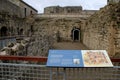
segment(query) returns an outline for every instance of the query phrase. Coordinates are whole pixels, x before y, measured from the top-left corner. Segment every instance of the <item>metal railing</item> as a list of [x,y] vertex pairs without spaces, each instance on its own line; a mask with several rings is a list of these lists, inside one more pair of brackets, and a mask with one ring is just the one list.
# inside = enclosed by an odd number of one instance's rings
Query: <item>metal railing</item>
[[0,80],[49,80],[49,70],[44,66],[46,65],[41,65],[27,64],[18,64],[4,63],[0,63]]
[[[45,57],[27,57],[11,56],[0,56],[1,63],[0,64],[0,80],[120,80],[120,59],[111,59],[115,66],[110,68],[50,68],[45,66],[46,62],[47,62],[47,58]],[[8,63],[5,63],[6,62]]]
[[1,63],[0,64],[0,80],[49,80],[49,74],[50,76],[49,72],[49,68],[46,68],[45,64],[47,60],[47,58],[35,57],[29,57],[13,56],[0,56]]
[[0,49],[1,49],[6,46],[10,43],[16,43],[16,37],[0,37]]
[[52,74],[50,80],[119,80],[120,78],[120,67],[115,67],[111,68],[60,68],[58,69],[52,68],[51,73]]
[[17,35],[15,36],[10,36],[0,37],[0,48],[1,50],[4,46],[5,47],[10,43],[16,43],[16,39],[22,39],[26,37],[29,37],[27,36],[21,35]]

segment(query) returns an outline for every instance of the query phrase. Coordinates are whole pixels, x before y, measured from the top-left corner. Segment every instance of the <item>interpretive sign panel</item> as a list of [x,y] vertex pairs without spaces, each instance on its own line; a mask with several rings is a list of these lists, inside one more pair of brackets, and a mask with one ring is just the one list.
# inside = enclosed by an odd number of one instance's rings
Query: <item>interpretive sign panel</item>
[[111,67],[113,66],[106,51],[104,50],[49,50],[49,54],[47,64],[47,66],[52,67]]
[[81,52],[80,50],[49,50],[49,56],[48,57],[47,66],[51,66],[56,67],[54,66],[59,67],[83,67],[84,66],[83,63],[82,59],[83,61],[82,57]]

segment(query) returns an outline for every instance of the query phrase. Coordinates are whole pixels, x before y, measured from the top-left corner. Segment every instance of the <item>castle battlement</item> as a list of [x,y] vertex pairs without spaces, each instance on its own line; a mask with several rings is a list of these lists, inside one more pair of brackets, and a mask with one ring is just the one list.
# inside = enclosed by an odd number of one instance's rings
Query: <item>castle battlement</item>
[[44,14],[82,14],[80,15],[85,14],[93,14],[98,10],[84,10],[83,11],[82,6],[67,6],[63,7],[57,6],[52,6],[44,8]]

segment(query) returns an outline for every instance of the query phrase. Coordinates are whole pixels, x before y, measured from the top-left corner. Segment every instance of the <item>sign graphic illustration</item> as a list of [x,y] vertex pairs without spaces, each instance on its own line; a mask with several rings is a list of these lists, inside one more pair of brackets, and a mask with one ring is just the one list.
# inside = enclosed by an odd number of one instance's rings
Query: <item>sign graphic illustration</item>
[[84,64],[85,67],[112,67],[113,66],[106,51],[104,50],[83,50],[81,51],[82,53]]

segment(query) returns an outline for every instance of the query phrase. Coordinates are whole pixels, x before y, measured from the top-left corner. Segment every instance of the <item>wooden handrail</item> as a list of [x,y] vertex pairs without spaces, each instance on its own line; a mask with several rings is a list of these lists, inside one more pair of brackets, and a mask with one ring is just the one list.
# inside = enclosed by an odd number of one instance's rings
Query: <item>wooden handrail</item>
[[36,57],[24,56],[0,56],[0,60],[20,60],[27,61],[40,62],[47,62],[47,58],[45,57]]
[[111,61],[114,62],[120,62],[120,57],[119,59],[117,58],[111,58]]
[[[41,62],[47,62],[47,57],[38,57],[24,56],[0,56],[0,60],[19,60],[28,61]],[[111,61],[114,62],[120,62],[120,59],[117,59],[111,58]]]

